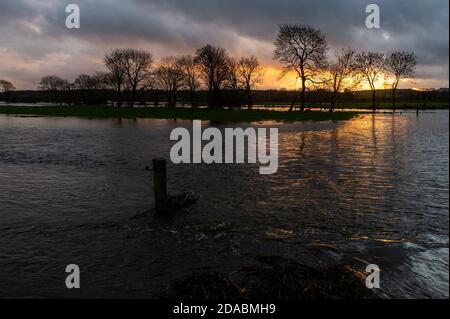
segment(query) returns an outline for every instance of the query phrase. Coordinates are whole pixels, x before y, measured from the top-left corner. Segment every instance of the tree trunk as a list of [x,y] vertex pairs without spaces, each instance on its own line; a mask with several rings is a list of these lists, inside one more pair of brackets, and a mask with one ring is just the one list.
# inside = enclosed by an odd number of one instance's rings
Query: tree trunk
[[169,90],[168,92],[167,90],[167,97],[168,107],[172,108],[175,107],[176,101],[175,92],[173,90]]
[[117,94],[118,93],[117,97],[118,101],[117,100],[118,104],[118,107],[121,108],[122,106],[122,100],[121,87],[119,86],[118,90]]
[[301,97],[301,107],[300,111],[303,112],[305,111],[306,104],[305,97],[306,86],[305,88],[306,81],[305,78],[302,78],[302,82]]
[[173,106],[175,109],[177,102],[177,92],[175,89],[173,92]]
[[209,90],[209,99],[208,103],[209,108],[214,108],[214,91],[211,87]]
[[392,98],[393,106],[393,113],[397,112],[396,111],[396,102],[395,97],[396,93],[396,89],[394,87],[393,92]]
[[196,107],[195,102],[194,89],[190,89],[190,95],[191,107],[194,108]]
[[297,92],[294,92],[294,96],[293,100],[289,109],[289,112],[292,112],[294,108],[295,104],[297,100]]
[[396,98],[396,93],[398,85],[400,79],[401,78],[397,77],[393,85],[392,90],[393,88],[392,93],[393,110],[393,113],[397,112],[396,111],[396,101],[395,96]]
[[376,90],[373,89],[372,92],[372,109],[374,113],[376,110]]
[[252,110],[253,106],[253,102],[252,98],[251,89],[247,89],[247,93],[248,105],[249,110]]
[[214,84],[212,80],[209,80],[209,87],[208,85],[209,91],[209,99],[208,103],[209,108],[214,108],[214,97],[215,91]]
[[53,91],[53,103],[54,101],[55,105],[59,105],[59,98],[58,93],[57,91]]
[[331,104],[329,109],[329,113],[333,113],[335,108],[335,102],[334,98],[331,102]]
[[136,87],[133,87],[132,90],[132,94],[131,105],[130,103],[131,108],[133,108],[135,103],[136,91]]
[[216,88],[214,90],[213,88],[212,104],[212,108],[218,108],[222,106],[221,103],[220,90]]
[[335,109],[336,102],[337,96],[337,92],[334,92],[332,98],[330,107],[329,112],[329,113],[333,113]]

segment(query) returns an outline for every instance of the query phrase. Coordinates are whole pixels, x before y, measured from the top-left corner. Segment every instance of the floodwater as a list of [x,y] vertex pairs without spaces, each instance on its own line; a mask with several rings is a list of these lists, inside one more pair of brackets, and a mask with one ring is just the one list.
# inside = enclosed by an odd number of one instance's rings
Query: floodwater
[[[155,218],[151,213],[145,214],[154,204],[151,167],[152,157],[169,157],[171,129],[180,126],[191,127],[190,121],[156,120],[94,120],[71,118],[0,117],[0,297],[152,297],[165,291],[171,282],[194,271],[217,271],[227,273],[256,263],[255,258],[262,255],[291,257],[310,265],[339,263],[362,269],[368,264],[377,264],[382,269],[380,295],[389,298],[448,298],[449,280],[449,116],[448,111],[429,111],[416,116],[415,112],[405,112],[401,115],[367,114],[346,122],[258,123],[258,127],[279,127],[279,173],[267,176],[259,175],[258,165],[168,165],[169,193],[195,192],[201,200],[189,211],[168,219]],[[81,289],[68,290],[65,285],[67,264],[78,264],[81,271]],[[227,127],[239,124],[217,124],[204,122],[204,126]]]

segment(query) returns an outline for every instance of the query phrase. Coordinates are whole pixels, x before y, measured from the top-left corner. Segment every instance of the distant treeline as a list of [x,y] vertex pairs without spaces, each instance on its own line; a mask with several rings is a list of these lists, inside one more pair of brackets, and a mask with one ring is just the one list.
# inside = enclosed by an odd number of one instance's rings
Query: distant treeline
[[[91,74],[81,74],[72,82],[55,75],[44,75],[38,86],[39,91],[15,91],[14,84],[6,80],[0,80],[1,98],[9,103],[20,103],[49,102],[61,105],[111,105],[115,106],[158,105],[165,104],[172,108],[182,104],[188,104],[193,107],[206,106],[213,108],[231,107],[236,108],[247,107],[251,109],[254,104],[277,105],[289,104],[292,112],[298,105],[301,112],[308,106],[328,106],[330,112],[343,104],[357,102],[369,102],[374,111],[383,103],[390,101],[395,113],[396,101],[443,101],[448,99],[448,91],[442,90],[424,92],[409,90],[398,90],[400,81],[414,76],[417,63],[415,53],[406,51],[394,51],[389,53],[375,52],[360,52],[351,48],[343,48],[330,55],[326,35],[319,30],[309,26],[288,24],[281,25],[274,46],[274,59],[283,67],[280,77],[293,74],[300,85],[299,91],[267,90],[257,90],[258,85],[262,83],[265,71],[255,56],[233,57],[224,48],[209,45],[199,48],[191,55],[171,56],[155,61],[151,52],[129,48],[112,50],[104,56],[105,71],[98,71]],[[376,87],[382,79],[390,90],[380,90]],[[370,87],[370,91],[357,91],[363,87]]]
[[[104,105],[111,104],[117,99],[115,90],[71,90],[62,93],[58,101],[66,105]],[[397,98],[399,103],[413,102],[418,103],[430,104],[430,102],[437,102],[441,103],[448,102],[450,92],[446,89],[419,91],[408,89],[397,90]],[[252,96],[255,105],[290,105],[299,93],[298,91],[276,90],[252,90]],[[7,97],[5,93],[0,93],[0,101],[11,103],[55,103],[55,97],[51,92],[45,91],[28,91],[17,91],[9,92]],[[137,90],[135,98],[135,104],[139,106],[152,106],[167,105],[169,102],[164,91],[160,90]],[[372,95],[371,91],[354,91],[340,93],[338,100],[337,106],[345,106],[350,103],[371,103],[372,99]],[[197,106],[206,106],[208,102],[208,92],[204,90],[195,91],[194,96],[187,90],[181,90],[178,94],[178,105],[190,105],[193,97]],[[323,90],[306,92],[306,98],[308,103],[316,106],[327,105],[330,101],[332,92]],[[391,90],[377,90],[377,100],[381,103],[390,102]],[[225,106],[232,107],[235,103],[235,97],[232,91],[223,92]],[[129,104],[132,97],[132,91],[126,91],[122,93],[122,97],[125,104]]]

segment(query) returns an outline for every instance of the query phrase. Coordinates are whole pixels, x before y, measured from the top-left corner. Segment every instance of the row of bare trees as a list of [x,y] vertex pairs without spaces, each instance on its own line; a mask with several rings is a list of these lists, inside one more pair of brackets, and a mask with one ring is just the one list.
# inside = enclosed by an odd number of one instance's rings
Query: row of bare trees
[[121,106],[121,92],[124,88],[131,89],[132,95],[131,106],[134,105],[135,96],[138,89],[158,89],[165,92],[167,100],[169,106],[176,107],[178,92],[183,89],[189,91],[191,106],[196,107],[195,92],[202,87],[208,91],[208,106],[213,107],[219,107],[223,106],[221,94],[223,90],[230,90],[238,93],[245,92],[247,99],[246,104],[251,108],[252,104],[251,90],[262,80],[263,71],[256,57],[244,57],[238,60],[230,56],[223,48],[208,45],[197,50],[195,55],[172,56],[163,58],[160,62],[154,65],[152,55],[147,52],[130,49],[117,49],[106,55],[105,62],[111,76],[110,80],[113,88],[117,93],[118,105]]
[[118,106],[122,107],[122,92],[125,87],[131,89],[132,94],[130,107],[133,107],[135,102],[136,93],[139,87],[144,84],[150,73],[150,70],[153,60],[152,54],[148,52],[134,49],[117,49],[106,55],[104,61],[106,66],[109,71],[109,83],[117,93],[118,102]]
[[[309,85],[315,88],[324,88],[332,92],[330,107],[330,112],[334,111],[338,95],[342,92],[354,89],[364,82],[369,86],[372,92],[372,108],[376,110],[376,84],[383,76],[392,78],[391,86],[392,90],[392,100],[394,111],[396,107],[395,98],[399,83],[402,78],[413,76],[417,62],[413,52],[396,51],[388,55],[377,52],[357,52],[350,48],[335,51],[332,62],[327,60],[328,45],[325,34],[320,31],[309,26],[287,24],[281,26],[275,44],[274,59],[280,62],[284,68],[281,77],[293,73],[301,81],[300,92],[300,110],[304,112],[306,104],[305,93]],[[291,106],[291,111],[295,105],[295,100]]]
[[124,92],[130,92],[129,106],[134,107],[136,100],[137,91],[160,91],[164,92],[169,106],[173,107],[177,106],[179,90],[188,91],[191,105],[196,107],[195,93],[202,88],[208,92],[208,104],[211,108],[224,106],[223,91],[233,92],[233,106],[240,107],[244,104],[251,108],[253,104],[252,91],[261,81],[263,76],[263,70],[257,58],[253,56],[238,59],[230,56],[223,48],[207,45],[195,51],[195,55],[171,56],[163,58],[155,64],[152,53],[134,49],[116,49],[105,55],[104,62],[108,72],[97,72],[91,75],[82,74],[72,83],[53,75],[42,77],[39,88],[51,93],[55,101],[61,104],[68,92],[75,90],[84,92],[84,99],[86,100],[95,95],[98,90],[111,90],[115,92],[114,99],[118,107],[123,106],[123,98]]
[[[73,83],[53,75],[42,77],[39,88],[48,92],[54,97],[54,101],[62,104],[74,90],[78,90],[77,96],[92,103],[106,98],[98,99],[98,91],[108,92],[115,91],[112,99],[119,108],[123,106],[124,95],[126,91],[128,105],[132,107],[136,104],[137,91],[164,91],[168,105],[172,107],[177,106],[179,91],[188,91],[191,105],[195,107],[197,103],[195,97],[197,91],[204,89],[207,93],[207,105],[212,108],[225,106],[224,98],[225,92],[231,101],[228,105],[234,107],[253,106],[252,90],[262,82],[264,72],[256,56],[236,58],[228,54],[224,48],[207,45],[196,50],[194,55],[172,56],[163,58],[155,63],[152,53],[146,51],[133,49],[115,49],[105,55],[104,60],[107,72],[97,72],[91,75],[80,74]],[[328,45],[325,33],[310,26],[288,24],[281,25],[275,44],[274,59],[283,65],[282,77],[293,73],[300,82],[299,96],[300,100],[300,110],[304,112],[306,105],[306,92],[311,89],[320,89],[330,92],[330,112],[334,111],[338,98],[343,92],[355,90],[364,83],[372,90],[372,108],[376,110],[376,94],[378,82],[383,78],[391,78],[392,100],[394,111],[396,107],[395,98],[398,86],[402,78],[413,76],[416,65],[416,58],[413,52],[397,51],[387,55],[377,52],[358,52],[350,48],[338,50],[328,59]],[[9,81],[0,81],[0,89],[7,93],[15,88]],[[297,94],[291,106],[291,112],[296,104]]]
[[233,92],[235,102],[239,101],[238,94],[245,91],[247,107],[251,108],[253,104],[251,91],[257,84],[261,83],[264,74],[261,66],[256,57],[252,56],[248,57],[244,57],[238,60],[230,56],[223,48],[208,45],[197,50],[193,61],[198,68],[200,78],[208,90],[208,105],[211,107],[218,107],[222,105],[221,91],[226,90]]

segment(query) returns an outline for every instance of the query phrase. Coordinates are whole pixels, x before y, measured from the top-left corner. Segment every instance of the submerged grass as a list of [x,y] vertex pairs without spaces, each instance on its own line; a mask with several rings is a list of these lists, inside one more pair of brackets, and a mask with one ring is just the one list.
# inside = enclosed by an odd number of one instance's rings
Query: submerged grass
[[267,121],[314,121],[337,120],[348,120],[358,115],[358,112],[339,112],[331,113],[316,111],[309,111],[302,113],[298,112],[294,112],[262,110],[235,110],[213,109],[162,108],[126,108],[117,108],[102,106],[64,106],[60,107],[56,106],[0,106],[0,114],[13,115],[47,116],[58,117],[75,117],[98,118],[141,118],[164,119],[207,120],[219,122],[244,122]]
[[234,282],[229,275],[217,273],[195,273],[174,282],[168,295],[163,297],[187,300],[254,299],[288,300],[311,299],[376,299],[377,297],[372,291],[366,288],[365,279],[357,272],[348,267],[332,266],[328,268],[317,269],[298,263],[297,261],[276,256],[260,257],[258,261],[264,265],[239,270],[242,279]]

